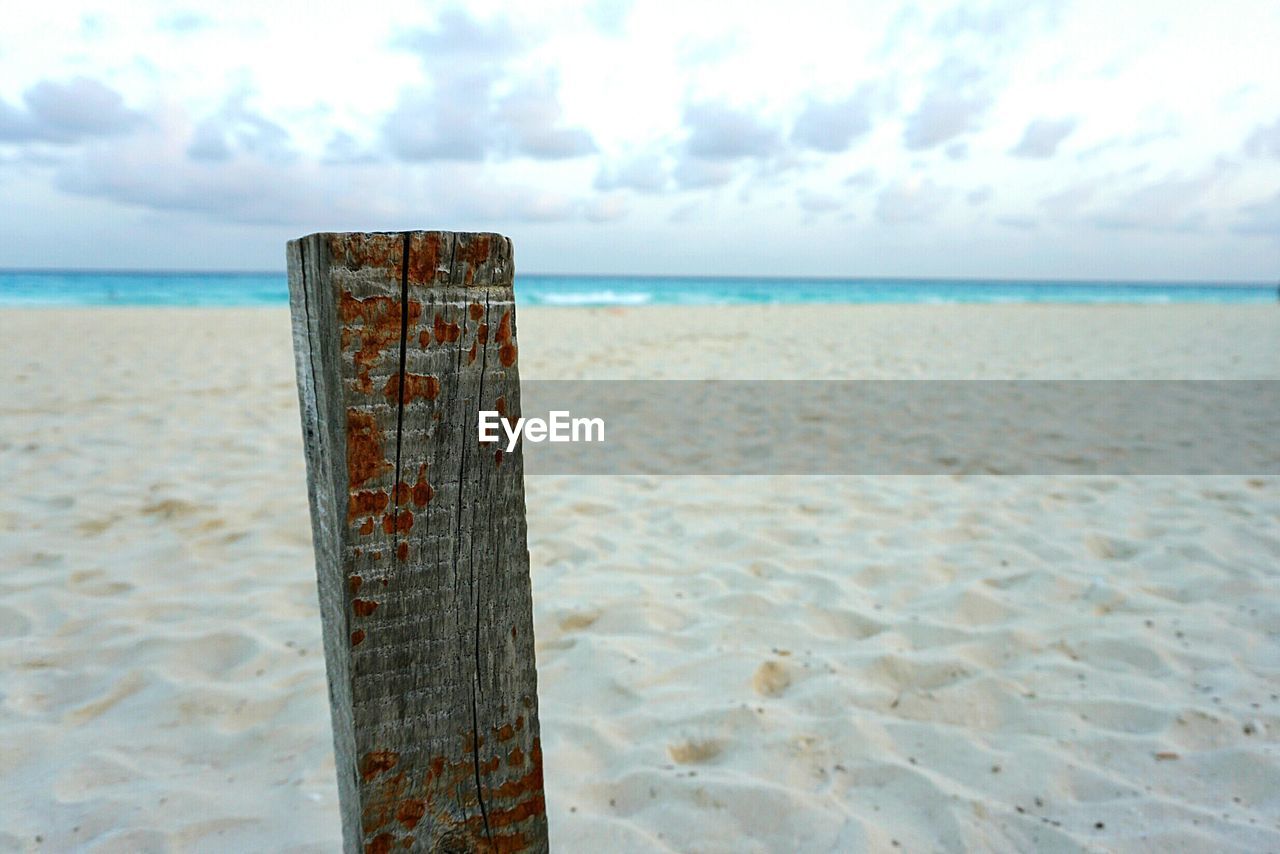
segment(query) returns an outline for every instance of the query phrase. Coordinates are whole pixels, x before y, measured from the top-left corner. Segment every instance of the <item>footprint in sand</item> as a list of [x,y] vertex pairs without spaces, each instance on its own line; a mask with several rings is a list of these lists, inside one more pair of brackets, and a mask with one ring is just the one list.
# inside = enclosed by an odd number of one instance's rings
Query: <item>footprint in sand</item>
[[754,689],[762,696],[771,697],[777,697],[784,693],[791,683],[791,677],[789,671],[782,663],[774,661],[765,661],[756,669],[752,680]]

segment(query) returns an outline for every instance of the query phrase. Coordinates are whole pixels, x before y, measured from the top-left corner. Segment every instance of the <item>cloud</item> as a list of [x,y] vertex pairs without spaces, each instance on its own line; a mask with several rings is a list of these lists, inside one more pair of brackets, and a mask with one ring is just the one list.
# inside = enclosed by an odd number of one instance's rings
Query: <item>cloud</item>
[[834,195],[802,189],[797,194],[797,200],[801,209],[810,214],[822,214],[841,210],[844,206],[846,200]]
[[1028,2],[1024,0],[998,0],[984,5],[971,2],[962,3],[940,14],[934,23],[934,33],[945,38],[953,38],[971,35],[979,38],[986,44],[1017,36],[1025,32],[1037,22],[1037,17],[1050,24],[1056,21],[1061,5],[1057,0],[1043,0],[1039,2]]
[[1074,130],[1077,124],[1075,118],[1066,118],[1058,120],[1037,119],[1030,122],[1025,129],[1022,138],[1009,152],[1014,156],[1026,158],[1046,159],[1053,156],[1057,148]]
[[1035,218],[1024,215],[1008,215],[998,217],[994,220],[998,224],[1007,227],[1025,231],[1034,229],[1038,227],[1038,222]]
[[160,18],[156,23],[159,29],[179,34],[185,34],[207,29],[213,26],[213,21],[208,16],[195,11],[185,10],[172,12]]
[[620,36],[625,34],[627,21],[633,6],[633,0],[595,0],[587,5],[586,14],[589,20],[603,33],[610,36]]
[[[519,222],[608,221],[626,215],[625,206],[616,198],[531,187],[489,164],[461,164],[449,170],[421,170],[393,162],[375,162],[367,158],[339,162],[293,158],[282,162],[260,147],[231,146],[227,157],[200,160],[189,155],[193,127],[184,114],[168,112],[143,133],[91,142],[82,152],[54,166],[54,185],[65,192],[158,212],[192,215],[216,222],[322,229],[394,229],[426,220],[449,221],[479,228]],[[337,137],[339,146],[355,144]]]
[[897,182],[882,190],[877,199],[876,214],[881,221],[890,224],[921,223],[933,219],[939,211],[947,205],[951,197],[950,191],[935,184],[930,180],[916,180]]
[[523,81],[514,91],[504,97],[497,105],[495,116],[501,128],[510,132],[513,151],[540,159],[559,159],[575,157],[596,152],[596,146],[590,134],[582,128],[565,127],[562,123],[562,110],[557,95],[558,81],[552,73],[539,78]]
[[1220,162],[1211,170],[1201,175],[1188,178],[1170,177],[1150,183],[1128,194],[1118,201],[1095,212],[1090,218],[1093,224],[1101,228],[1111,230],[1192,231],[1204,225],[1208,217],[1203,205],[1209,191],[1218,186],[1228,173],[1230,167]]
[[904,132],[904,143],[909,150],[924,150],[933,148],[979,127],[979,119],[987,112],[994,100],[985,88],[983,72],[979,68],[953,60],[947,60],[932,73],[930,86],[915,111],[907,120]]
[[232,94],[217,113],[197,124],[187,151],[188,156],[195,160],[224,161],[231,159],[235,153],[242,152],[257,155],[270,162],[285,162],[297,156],[291,144],[291,136],[285,128],[247,106],[248,91],[243,89]]
[[408,161],[454,160],[461,161],[482,161],[495,143],[489,101],[492,79],[483,73],[459,73],[445,85],[437,84],[436,89],[406,89],[401,91],[396,107],[385,118],[383,128],[384,138],[392,153],[400,159]]
[[564,125],[558,94],[558,79],[552,72],[518,75],[510,71],[511,62],[526,53],[531,44],[502,18],[482,23],[457,10],[443,13],[435,30],[416,30],[397,38],[397,44],[418,54],[433,83],[428,87],[407,87],[400,92],[397,104],[384,120],[383,137],[392,154],[405,161],[478,161],[493,157],[527,156],[541,161],[583,156],[597,150],[593,139],[586,129]]
[[643,193],[659,193],[666,189],[671,179],[670,170],[664,157],[656,152],[644,152],[602,166],[593,185],[600,190],[628,189]]
[[1242,206],[1238,211],[1240,218],[1232,229],[1239,234],[1265,236],[1275,239],[1280,237],[1280,191],[1271,198]]
[[994,196],[994,189],[990,186],[983,186],[970,191],[965,196],[965,200],[972,206],[980,206],[991,200]]
[[45,142],[59,144],[71,144],[92,138],[125,134],[141,126],[146,121],[142,114],[126,107],[121,94],[101,83],[82,76],[63,82],[44,80],[29,88],[23,95],[25,109],[14,107],[0,100],[0,142]]
[[870,188],[875,183],[876,175],[873,169],[865,168],[846,177],[842,183],[846,186],[855,187],[865,189]]
[[1091,181],[1086,183],[1078,184],[1052,194],[1040,200],[1040,205],[1052,219],[1059,221],[1065,221],[1077,218],[1082,208],[1096,196],[1100,181]]
[[333,133],[325,147],[322,162],[326,164],[363,164],[377,162],[379,158],[376,154],[363,145],[352,135],[346,131],[338,130]]
[[686,105],[684,112],[684,123],[690,132],[685,147],[688,155],[708,160],[728,160],[750,157],[766,157],[779,153],[783,147],[782,138],[777,129],[763,122],[747,111],[736,109],[714,102]]
[[1245,142],[1244,149],[1247,154],[1254,156],[1280,158],[1280,117],[1273,124],[1260,126],[1255,129]]
[[733,163],[720,160],[711,160],[694,157],[685,157],[678,162],[673,172],[673,177],[682,189],[699,189],[719,187],[729,183],[734,176]]
[[629,213],[624,195],[616,192],[599,195],[588,201],[585,205],[585,217],[588,221],[600,223],[620,220]]
[[399,35],[395,40],[395,45],[417,54],[426,66],[433,67],[462,59],[485,60],[500,64],[512,55],[523,52],[528,46],[528,40],[504,18],[497,17],[490,21],[482,21],[472,17],[460,9],[450,9],[440,13],[435,29],[414,29]]
[[855,139],[867,133],[871,127],[871,91],[869,87],[863,87],[846,99],[833,101],[809,100],[797,119],[792,131],[791,140],[798,145],[819,151],[833,153],[847,150]]

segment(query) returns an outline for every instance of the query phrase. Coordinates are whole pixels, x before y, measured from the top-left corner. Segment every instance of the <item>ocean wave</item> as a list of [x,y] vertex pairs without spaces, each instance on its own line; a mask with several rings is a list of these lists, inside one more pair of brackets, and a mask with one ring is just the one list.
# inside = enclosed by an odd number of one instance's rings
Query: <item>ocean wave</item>
[[653,300],[653,294],[648,292],[625,292],[610,290],[597,290],[599,291],[531,293],[527,295],[531,303],[562,306],[587,306],[598,305],[605,306],[612,305],[627,306],[647,304]]

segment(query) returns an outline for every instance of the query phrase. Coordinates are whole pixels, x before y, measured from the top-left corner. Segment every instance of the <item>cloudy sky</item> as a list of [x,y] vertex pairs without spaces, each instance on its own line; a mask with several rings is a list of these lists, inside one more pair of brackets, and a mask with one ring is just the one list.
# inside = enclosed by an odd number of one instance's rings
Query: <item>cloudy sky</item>
[[1268,280],[1280,280],[1280,3],[1081,0],[1060,3],[722,2],[375,3],[232,0],[204,4],[17,1],[0,35],[0,266],[219,269],[282,269],[284,240],[313,230],[494,229],[512,235],[523,271]]

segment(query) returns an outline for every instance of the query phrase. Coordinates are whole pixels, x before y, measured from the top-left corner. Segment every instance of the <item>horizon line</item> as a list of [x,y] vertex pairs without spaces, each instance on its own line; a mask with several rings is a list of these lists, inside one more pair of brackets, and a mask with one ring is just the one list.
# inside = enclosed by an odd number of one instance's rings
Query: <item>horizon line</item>
[[[858,282],[879,281],[902,282],[1066,284],[1097,285],[1184,285],[1188,286],[1280,288],[1280,279],[1273,281],[1256,279],[1161,279],[1089,278],[1025,278],[1006,276],[866,275],[775,275],[671,273],[659,274],[629,273],[572,273],[539,271],[519,273],[515,276],[595,279],[608,278],[675,280],[685,279],[700,280],[795,281]],[[228,277],[269,276],[287,277],[286,271],[279,269],[242,270],[176,269],[152,268],[0,267],[0,274],[54,275],[58,274],[168,276],[224,276]]]

